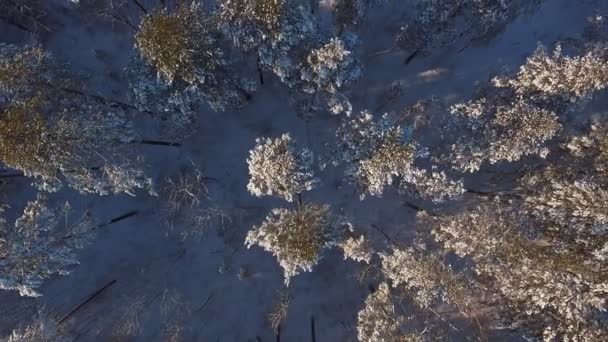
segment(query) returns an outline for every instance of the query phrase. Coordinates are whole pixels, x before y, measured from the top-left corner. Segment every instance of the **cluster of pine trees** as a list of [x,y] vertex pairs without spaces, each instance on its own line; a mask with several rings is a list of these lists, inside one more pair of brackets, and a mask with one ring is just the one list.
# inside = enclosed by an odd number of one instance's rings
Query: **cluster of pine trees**
[[[73,215],[70,205],[51,206],[53,193],[68,188],[81,194],[110,195],[158,195],[138,146],[144,144],[179,146],[179,142],[155,141],[139,132],[133,117],[144,116],[168,123],[168,138],[189,134],[204,107],[217,111],[237,111],[246,106],[265,83],[277,82],[288,88],[294,111],[308,118],[324,113],[336,116],[337,128],[323,159],[287,134],[257,138],[247,160],[249,174],[248,191],[255,197],[275,196],[286,204],[270,211],[261,223],[251,228],[243,241],[247,247],[259,246],[276,257],[288,288],[301,272],[311,272],[329,250],[337,246],[346,258],[361,263],[363,281],[373,285],[356,318],[359,341],[438,341],[460,333],[481,341],[497,331],[542,341],[605,341],[608,331],[606,316],[608,293],[608,119],[602,115],[574,124],[568,118],[585,110],[590,101],[608,87],[608,24],[603,16],[593,17],[584,36],[550,48],[538,47],[517,70],[506,71],[481,84],[470,99],[452,104],[431,98],[394,113],[355,112],[348,90],[364,73],[356,31],[365,24],[366,16],[380,0],[340,0],[332,2],[335,22],[332,30],[322,30],[315,0],[218,0],[211,6],[199,1],[160,0],[154,7],[140,1],[82,0],[71,2],[85,14],[100,16],[133,31],[133,46],[125,73],[130,93],[129,100],[108,98],[89,86],[87,78],[37,44],[18,46],[0,42],[0,165],[10,172],[0,174],[4,181],[12,177],[29,177],[38,194],[12,223],[3,218],[6,207],[0,207],[0,289],[18,291],[21,296],[40,296],[42,283],[55,276],[68,274],[77,263],[77,251],[92,242],[96,229],[117,221],[97,223],[87,214]],[[409,59],[460,40],[467,44],[490,38],[521,13],[534,9],[541,1],[497,0],[435,1],[417,0],[413,14],[395,36],[395,47],[409,52]],[[415,241],[398,241],[379,227],[358,227],[328,204],[308,201],[306,194],[324,186],[319,170],[328,165],[340,168],[362,201],[394,190],[417,212]],[[202,174],[172,182],[162,192],[172,204],[171,215],[200,215],[200,199],[205,193]],[[4,0],[0,5],[0,20],[24,30],[45,30],[45,4],[32,0]],[[35,324],[14,331],[9,341],[62,340],[52,319],[41,317]],[[509,169],[509,187],[468,188],[472,179],[487,171]],[[283,300],[280,314],[271,315],[274,329],[288,313],[288,300]],[[419,138],[427,133],[439,138],[432,142]]]

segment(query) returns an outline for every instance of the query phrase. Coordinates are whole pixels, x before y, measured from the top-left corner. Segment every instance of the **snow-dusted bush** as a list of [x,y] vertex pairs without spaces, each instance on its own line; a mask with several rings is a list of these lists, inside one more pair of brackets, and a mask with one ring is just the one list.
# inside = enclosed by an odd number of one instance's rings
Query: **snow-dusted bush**
[[298,150],[288,133],[274,139],[266,138],[258,138],[254,149],[250,151],[250,156],[247,161],[249,168],[250,179],[247,188],[254,196],[277,196],[289,202],[293,201],[297,195],[314,188],[318,181],[314,176],[314,172],[312,168],[314,159],[311,151],[307,149]]
[[363,112],[357,117],[344,121],[337,131],[338,143],[336,155],[338,159],[335,163],[344,162],[347,168],[347,174],[359,188],[362,200],[367,194],[374,196],[381,196],[385,189],[392,184],[399,177],[403,191],[414,191],[421,196],[438,202],[448,198],[457,197],[464,192],[461,182],[451,180],[443,173],[421,169],[414,165],[416,159],[427,157],[427,152],[416,144],[412,139],[410,130],[397,124],[386,115],[375,122],[370,112]]
[[473,261],[475,270],[484,289],[500,296],[505,303],[498,303],[501,317],[511,320],[534,335],[548,341],[558,340],[585,341],[600,341],[605,332],[597,318],[599,312],[606,309],[606,300],[608,293],[608,281],[601,271],[600,261],[594,261],[587,255],[557,244],[553,244],[541,238],[532,238],[520,233],[520,229],[533,230],[535,222],[523,217],[517,216],[522,212],[517,208],[499,207],[495,204],[488,204],[471,211],[446,217],[434,218],[436,239],[444,245],[446,249]]
[[402,336],[402,326],[405,318],[397,314],[391,298],[389,286],[385,283],[381,283],[375,292],[370,294],[366,299],[364,308],[358,314],[357,332],[359,341],[364,342],[374,342],[399,341]]
[[212,24],[210,17],[204,11],[199,3],[195,2],[189,5],[183,3],[175,11],[161,10],[150,13],[143,18],[135,38],[136,51],[127,69],[130,80],[130,85],[135,101],[143,109],[167,112],[177,109],[181,115],[175,114],[175,120],[188,122],[193,120],[194,110],[199,104],[208,103],[213,110],[220,111],[241,106],[248,100],[253,84],[240,78],[232,68],[220,46],[219,36]]
[[[349,116],[353,110],[347,98],[340,92],[342,88],[355,81],[361,76],[361,67],[359,62],[353,54],[352,49],[352,43],[348,40],[343,40],[339,38],[332,38],[329,42],[317,49],[310,51],[301,68],[301,79],[303,83],[302,87],[304,92],[319,99],[324,99],[324,106],[333,114],[339,114],[344,113]],[[355,38],[348,38],[352,41]]]
[[72,267],[78,264],[75,253],[77,249],[84,247],[91,237],[90,231],[93,227],[86,215],[73,222],[61,222],[62,216],[68,217],[70,207],[67,203],[63,208],[52,210],[47,207],[44,199],[40,198],[28,203],[21,216],[11,225],[4,220],[0,221],[0,289],[7,290],[18,290],[21,296],[27,296],[36,297],[41,295],[37,290],[45,280],[56,275],[68,275]]
[[594,92],[604,89],[608,86],[608,59],[596,56],[592,51],[580,56],[563,56],[561,49],[558,45],[553,54],[548,54],[545,48],[539,47],[520,69],[515,78],[494,78],[493,83],[499,87],[509,87],[515,90],[517,94],[524,96],[559,96],[573,102],[579,98],[588,96]]
[[310,272],[319,261],[322,255],[323,250],[333,245],[335,237],[336,223],[327,205],[307,204],[296,210],[280,209],[273,209],[262,224],[253,228],[247,235],[245,242],[248,248],[254,245],[258,245],[274,255],[284,271],[285,283],[288,285],[292,277],[302,272]]

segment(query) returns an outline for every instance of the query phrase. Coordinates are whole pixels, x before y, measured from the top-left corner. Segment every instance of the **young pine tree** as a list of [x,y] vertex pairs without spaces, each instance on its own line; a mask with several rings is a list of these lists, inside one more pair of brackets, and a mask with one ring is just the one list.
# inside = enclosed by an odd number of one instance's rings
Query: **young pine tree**
[[247,235],[245,242],[248,248],[254,245],[258,245],[274,255],[284,271],[285,285],[289,284],[292,277],[302,272],[310,272],[314,266],[318,263],[322,256],[323,251],[334,244],[338,223],[332,215],[328,205],[306,204],[296,210],[282,209],[273,209],[262,224],[253,228]]
[[327,110],[334,115],[343,113],[349,116],[352,112],[352,106],[349,100],[341,91],[346,86],[356,81],[361,75],[361,66],[353,51],[354,40],[357,39],[353,36],[346,39],[334,38],[319,48],[311,50],[306,57],[300,69],[302,85],[302,91],[313,98],[313,107],[319,107]]
[[258,138],[254,149],[250,151],[250,156],[247,161],[249,168],[250,179],[247,187],[250,193],[258,197],[263,196],[276,196],[292,203],[302,192],[312,190],[318,183],[312,167],[314,159],[312,152],[307,149],[299,150],[289,135],[285,134],[276,139],[264,138]]
[[[67,217],[71,216],[69,212],[70,207],[67,203],[63,208],[49,209],[44,198],[40,198],[28,203],[21,216],[12,224],[7,223],[3,218],[0,222],[0,289],[7,290],[18,290],[21,296],[37,297],[42,295],[37,290],[46,280],[57,275],[68,275],[72,267],[78,264],[75,251],[85,246],[92,237],[91,231],[93,227],[87,215],[85,215],[73,222],[68,222]],[[65,222],[61,221],[62,216],[67,218]]]
[[352,180],[359,190],[362,199],[368,195],[381,196],[388,186],[399,178],[401,189],[406,192],[416,192],[419,196],[438,202],[461,195],[464,191],[461,182],[450,180],[444,173],[420,168],[415,165],[415,160],[427,157],[427,152],[412,140],[410,130],[398,124],[386,115],[375,121],[371,113],[363,112],[357,117],[344,121],[337,131],[338,142],[335,155],[339,157],[334,163],[345,163],[347,176]]
[[195,111],[200,104],[207,103],[213,110],[222,111],[241,107],[249,98],[253,83],[240,78],[231,66],[220,43],[221,36],[216,29],[213,18],[205,12],[199,2],[188,4],[183,3],[174,10],[160,9],[145,15],[142,19],[135,37],[135,52],[127,69],[129,75],[131,91],[136,103],[143,109],[170,113],[177,111],[172,118],[177,126],[185,126],[194,120]]
[[318,39],[317,26],[316,20],[308,7],[308,1],[288,0],[220,0],[218,12],[219,23],[227,36],[231,38],[236,47],[246,52],[253,51],[257,56],[257,64],[260,69],[274,74],[284,83],[292,88],[298,80],[298,66],[302,56],[308,47]]
[[17,47],[9,45],[0,45],[0,161],[6,166],[17,169],[37,180],[37,185],[46,190],[55,190],[63,185],[67,185],[83,193],[105,194],[126,192],[132,195],[137,188],[150,188],[151,180],[144,175],[138,158],[133,156],[132,147],[127,144],[137,139],[123,110],[73,89],[80,84],[80,79],[68,71],[67,66],[57,61],[49,54],[38,47]]

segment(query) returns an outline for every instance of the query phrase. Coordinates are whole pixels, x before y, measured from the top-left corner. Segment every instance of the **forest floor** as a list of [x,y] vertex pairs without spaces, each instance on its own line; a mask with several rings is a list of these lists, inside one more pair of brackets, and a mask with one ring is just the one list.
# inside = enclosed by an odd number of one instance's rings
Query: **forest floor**
[[[290,104],[288,91],[278,81],[269,78],[243,111],[218,113],[208,110],[201,112],[194,134],[186,139],[181,147],[149,146],[141,149],[157,184],[194,164],[208,176],[209,197],[205,205],[223,210],[227,216],[224,220],[210,220],[208,227],[200,228],[198,237],[182,239],[180,234],[185,228],[178,225],[169,230],[163,219],[163,198],[145,195],[100,197],[79,195],[67,190],[51,195],[54,202],[70,201],[76,210],[90,209],[96,219],[103,220],[137,209],[138,215],[105,228],[79,256],[81,263],[70,276],[54,278],[42,288],[43,297],[33,299],[20,297],[14,292],[0,292],[0,336],[5,336],[18,325],[31,319],[40,307],[58,318],[111,280],[117,281],[65,322],[65,328],[80,341],[130,340],[137,341],[160,341],[179,328],[185,341],[272,341],[276,338],[266,319],[279,291],[284,288],[282,271],[273,256],[257,247],[244,247],[245,235],[252,226],[260,223],[271,208],[286,206],[280,200],[254,197],[247,192],[247,158],[257,136],[278,136],[288,131],[297,142],[322,155],[326,144],[332,142],[339,120],[324,113],[305,121],[297,116]],[[454,44],[404,63],[408,54],[397,49],[377,56],[373,53],[390,48],[405,6],[398,0],[376,8],[359,30],[364,75],[352,88],[350,95],[356,113],[363,110],[397,111],[431,96],[450,102],[468,99],[477,84],[505,67],[517,68],[541,44],[549,46],[560,40],[581,35],[587,19],[598,10],[608,10],[608,5],[597,1],[546,0],[534,13],[517,18],[493,38],[478,44]],[[287,318],[280,331],[283,341],[311,341],[311,320],[313,316],[317,341],[356,341],[356,317],[369,291],[367,283],[359,284],[354,277],[362,266],[331,250],[313,271],[293,277],[289,291],[292,297]],[[53,31],[41,36],[38,41],[58,57],[70,61],[74,69],[90,76],[90,88],[102,95],[126,101],[127,83],[123,75],[133,43],[132,32],[122,25],[79,15],[75,6],[55,4],[51,13]],[[370,198],[360,201],[352,186],[344,181],[342,169],[330,167],[321,172],[322,186],[307,194],[305,200],[329,203],[334,210],[347,216],[359,230],[378,239],[383,239],[370,225],[376,225],[395,238],[410,239],[415,235],[415,211],[403,205],[404,197],[392,192],[381,198]],[[27,180],[16,180],[1,190],[10,203],[24,203],[35,196]],[[163,124],[133,112],[139,126],[152,138],[163,137]],[[14,28],[0,26],[0,41],[22,44],[35,38]],[[388,103],[383,103],[383,97],[395,81],[402,85],[403,93]],[[11,210],[17,212],[23,208],[15,204]],[[466,179],[468,185],[480,181]]]

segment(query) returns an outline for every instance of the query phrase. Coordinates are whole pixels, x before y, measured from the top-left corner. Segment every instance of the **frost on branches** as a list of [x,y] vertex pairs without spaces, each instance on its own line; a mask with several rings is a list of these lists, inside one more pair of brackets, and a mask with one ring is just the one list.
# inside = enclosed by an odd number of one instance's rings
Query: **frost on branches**
[[522,181],[522,187],[526,194],[523,207],[532,217],[541,222],[540,227],[551,234],[556,240],[575,245],[577,249],[597,254],[597,258],[606,258],[602,251],[608,244],[608,207],[605,203],[608,199],[608,178],[606,174],[608,163],[608,144],[606,138],[607,127],[605,123],[597,122],[592,125],[590,131],[586,134],[573,137],[563,145],[563,154],[544,170],[524,177]]
[[9,225],[3,220],[0,224],[0,289],[19,291],[20,295],[33,297],[42,296],[37,290],[45,280],[57,275],[68,275],[71,268],[79,263],[76,257],[75,250],[85,247],[92,235],[89,231],[93,228],[86,215],[74,222],[60,222],[61,216],[68,217],[70,208],[67,203],[63,208],[52,210],[47,208],[44,199],[39,198],[35,201],[28,203],[21,217],[17,219],[13,225]]
[[35,97],[46,96],[50,106],[55,110],[65,101],[74,102],[75,98],[64,93],[65,89],[79,84],[75,77],[67,71],[67,65],[56,60],[49,53],[37,46],[28,46],[20,47],[8,44],[0,43],[0,105],[20,105]]
[[436,256],[432,255],[426,256],[408,247],[408,249],[394,249],[391,254],[380,254],[382,261],[382,272],[391,282],[393,287],[403,287],[409,292],[414,302],[422,308],[430,308],[443,302],[452,305],[465,314],[470,309],[470,292],[461,277],[448,267]]
[[402,331],[405,318],[397,314],[391,298],[389,286],[385,283],[381,283],[375,292],[369,295],[365,301],[365,306],[358,314],[357,333],[358,331],[358,340],[362,342],[374,342],[399,341],[403,335]]
[[419,196],[440,202],[446,198],[456,197],[465,192],[461,182],[450,180],[444,173],[431,170],[421,169],[414,165],[416,159],[421,159],[427,157],[427,152],[412,141],[410,130],[397,124],[386,115],[375,122],[370,112],[363,112],[358,116],[343,123],[337,131],[338,143],[336,155],[341,157],[336,163],[342,162],[346,164],[347,174],[359,188],[362,200],[368,194],[374,196],[381,196],[386,188],[399,178],[402,190],[406,192],[416,192]]
[[492,81],[498,87],[511,87],[518,95],[527,96],[540,96],[545,97],[558,96],[573,103],[580,98],[589,96],[594,92],[604,89],[608,86],[608,60],[598,56],[592,51],[580,56],[563,56],[561,48],[559,45],[552,54],[547,53],[546,49],[539,47],[520,69],[515,78],[496,78]]
[[451,154],[446,158],[456,169],[467,172],[477,172],[485,162],[493,164],[505,161],[510,162],[517,161],[524,157],[533,155],[545,158],[549,151],[545,144],[555,136],[561,127],[557,114],[550,110],[540,108],[526,102],[521,98],[510,99],[498,96],[489,98],[484,98],[455,105],[451,108],[452,120],[452,125],[464,132],[451,147]]
[[301,76],[303,92],[315,98],[315,103],[322,101],[319,105],[328,110],[333,114],[343,114],[350,115],[352,111],[352,106],[344,94],[341,93],[341,89],[357,80],[361,75],[361,67],[359,62],[353,54],[352,50],[352,46],[356,37],[347,37],[346,39],[334,38],[320,48],[310,51],[301,68]]
[[182,4],[173,13],[163,9],[146,15],[142,20],[135,38],[136,53],[131,59],[127,72],[130,77],[130,85],[133,97],[141,109],[164,112],[179,111],[172,119],[179,125],[185,125],[192,121],[196,107],[205,102],[214,110],[221,111],[242,106],[250,96],[248,92],[252,90],[253,84],[237,77],[220,46],[219,35],[212,26],[210,18],[196,2],[190,5]]
[[447,217],[431,218],[435,223],[434,234],[447,250],[472,260],[475,272],[481,276],[477,279],[485,290],[497,295],[500,300],[497,307],[502,318],[516,326],[524,328],[530,334],[548,341],[559,340],[582,341],[601,341],[606,332],[599,318],[599,312],[606,310],[606,300],[608,293],[608,279],[602,269],[601,262],[566,246],[552,242],[546,237],[526,233],[533,230],[534,221],[518,216],[521,212],[518,208],[500,207],[496,204],[488,204],[471,211]]
[[274,139],[266,138],[258,138],[254,149],[250,151],[250,156],[247,161],[249,168],[250,179],[247,188],[254,196],[277,196],[289,202],[293,202],[296,196],[302,192],[312,190],[319,181],[314,177],[313,164],[314,159],[312,152],[307,149],[298,150],[288,133]]
[[298,79],[298,67],[300,60],[301,50],[317,39],[317,27],[316,20],[310,10],[308,1],[292,0],[220,0],[218,10],[219,22],[226,35],[231,38],[235,46],[247,52],[252,51],[257,54],[257,63],[262,70],[269,71],[276,75],[284,83],[292,87]]
[[557,134],[561,127],[559,119],[568,109],[569,104],[590,96],[594,92],[605,88],[608,84],[607,72],[608,64],[606,60],[589,53],[583,56],[571,57],[562,57],[559,47],[553,55],[549,55],[540,47],[527,61],[515,76],[495,77],[492,84],[477,99],[464,103],[455,104],[451,110],[453,117],[452,123],[459,132],[465,132],[452,147],[452,153],[447,158],[457,169],[470,172],[477,171],[485,161],[494,164],[502,161],[513,162],[532,155],[544,158],[548,153],[547,143]]
[[71,340],[66,337],[59,331],[59,327],[56,321],[47,314],[39,314],[31,324],[19,328],[12,331],[11,336],[10,334],[5,342],[67,342]]
[[71,88],[81,83],[78,77],[69,73],[66,66],[56,61],[45,51],[37,47],[18,48],[10,45],[0,45],[0,158],[3,164],[21,171],[27,176],[36,178],[38,187],[51,192],[64,184],[74,188],[83,193],[107,194],[124,192],[133,194],[136,189],[150,187],[151,180],[144,176],[138,164],[126,144],[137,139],[124,111]]
[[322,255],[323,250],[333,245],[335,237],[336,223],[327,205],[307,204],[296,210],[280,209],[273,209],[262,224],[253,228],[247,235],[245,242],[248,248],[254,245],[258,245],[275,256],[284,271],[285,282],[287,286],[292,277],[302,272],[310,272],[319,261]]

